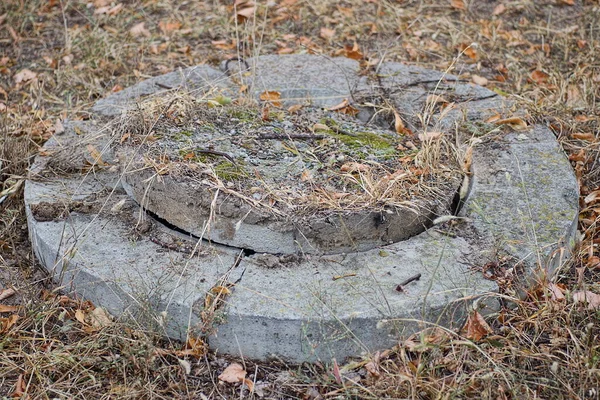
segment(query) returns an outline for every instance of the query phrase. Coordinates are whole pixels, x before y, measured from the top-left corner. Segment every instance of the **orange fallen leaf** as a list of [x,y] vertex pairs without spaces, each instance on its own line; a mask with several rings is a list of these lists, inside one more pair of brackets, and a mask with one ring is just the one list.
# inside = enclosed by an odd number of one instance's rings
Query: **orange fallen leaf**
[[518,130],[518,131],[527,129],[528,127],[527,123],[521,118],[519,117],[510,117],[512,118],[507,118],[494,121],[494,124],[499,125],[510,125],[513,129]]
[[451,3],[450,1],[452,8],[453,8],[461,10],[466,10],[466,8],[465,4],[463,0],[451,0]]
[[395,110],[393,111],[394,115],[394,125],[396,133],[400,134],[401,135],[413,135],[413,133],[410,129],[406,128],[406,127],[398,112]]
[[462,330],[466,337],[471,340],[475,341],[479,341],[484,337],[493,332],[491,328],[480,314],[476,310],[470,314]]
[[159,27],[164,34],[170,33],[172,32],[180,29],[182,25],[180,22],[176,21],[170,21],[168,22],[162,21],[159,22]]
[[280,100],[281,98],[281,93],[276,91],[265,91],[261,93],[260,92],[259,99],[269,103],[276,107],[281,107],[282,104]]
[[18,310],[18,307],[14,306],[4,305],[0,304],[0,313],[15,312]]
[[16,293],[16,290],[13,288],[8,288],[0,290],[0,300],[3,300],[12,296]]
[[431,105],[440,103],[445,104],[449,103],[448,100],[447,100],[441,96],[435,94],[431,94],[427,96],[426,100],[426,104]]
[[235,363],[231,363],[218,377],[219,380],[224,382],[233,383],[241,382],[245,379],[246,373],[244,369],[241,364]]
[[12,314],[12,315],[6,318],[0,318],[0,333],[4,333],[9,331],[12,327],[18,321],[19,317],[17,314]]
[[349,115],[354,116],[358,115],[359,111],[359,110],[354,107],[350,105],[349,101],[345,98],[342,102],[330,108],[329,107],[329,111],[334,111]]
[[542,71],[536,70],[530,74],[530,80],[538,84],[543,84],[547,83],[549,77],[550,76],[546,73]]

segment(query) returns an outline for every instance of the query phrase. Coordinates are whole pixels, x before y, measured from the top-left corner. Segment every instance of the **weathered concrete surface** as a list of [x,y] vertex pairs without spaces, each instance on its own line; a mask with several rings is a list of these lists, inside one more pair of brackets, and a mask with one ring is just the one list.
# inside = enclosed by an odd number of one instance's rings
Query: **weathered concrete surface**
[[[460,214],[466,218],[453,226],[439,225],[407,240],[364,252],[319,256],[255,254],[238,259],[240,249],[201,242],[172,231],[140,213],[139,206],[126,195],[120,184],[121,175],[111,147],[112,133],[93,121],[65,123],[66,132],[51,139],[44,148],[51,155],[37,157],[24,191],[32,245],[40,261],[67,290],[85,297],[115,314],[130,316],[143,325],[154,327],[173,337],[184,338],[189,329],[208,334],[210,347],[222,352],[256,358],[267,358],[273,355],[293,361],[338,358],[376,351],[395,343],[398,336],[416,330],[420,319],[445,325],[459,324],[475,298],[490,296],[479,304],[494,309],[496,284],[474,268],[504,255],[519,262],[523,279],[533,279],[538,268],[551,273],[560,261],[556,249],[571,251],[578,213],[577,186],[571,166],[549,129],[537,125],[526,131],[488,135],[474,148],[471,191]],[[231,292],[217,308],[206,298],[215,286],[229,286]],[[89,166],[99,163],[90,156],[89,143],[103,153],[103,166],[92,171]],[[422,278],[405,286],[401,292],[394,290],[401,281],[420,273]],[[201,252],[192,256],[188,251],[198,245]]]
[[114,117],[122,114],[136,105],[136,101],[146,96],[168,91],[172,89],[184,89],[203,95],[212,91],[234,94],[232,85],[227,77],[224,73],[206,65],[199,65],[148,79],[107,97],[96,102],[92,108],[92,112],[98,115]]

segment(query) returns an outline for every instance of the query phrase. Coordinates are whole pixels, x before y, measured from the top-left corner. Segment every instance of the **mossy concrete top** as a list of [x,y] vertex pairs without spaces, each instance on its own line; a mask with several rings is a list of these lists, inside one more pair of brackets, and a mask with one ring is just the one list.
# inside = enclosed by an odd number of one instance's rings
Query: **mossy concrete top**
[[[322,255],[310,254],[253,253],[242,248],[201,240],[145,213],[139,202],[122,188],[128,172],[119,159],[121,132],[114,129],[114,121],[122,118],[106,111],[135,107],[139,94],[166,90],[155,84],[165,81],[198,87],[210,84],[185,78],[193,69],[145,81],[143,91],[135,87],[97,103],[95,117],[88,121],[64,121],[65,132],[51,138],[33,165],[25,189],[26,210],[33,247],[39,260],[64,287],[119,316],[135,318],[136,322],[172,337],[183,339],[189,334],[202,336],[215,351],[263,359],[273,356],[296,362],[337,359],[379,350],[397,343],[398,338],[418,329],[420,320],[451,327],[458,326],[477,298],[477,306],[495,310],[497,279],[535,279],[537,270],[549,274],[563,261],[573,247],[578,211],[577,182],[568,161],[550,129],[536,124],[520,131],[490,127],[489,115],[520,112],[496,95],[488,99],[500,107],[487,108],[482,100],[473,100],[473,107],[459,99],[462,88],[455,99],[463,111],[446,113],[454,125],[475,138],[468,189],[457,219],[439,223],[409,239],[365,250]],[[411,96],[415,112],[424,112],[428,95],[425,86],[442,77],[435,72],[394,64],[384,71],[398,80],[398,87],[390,83],[398,102]],[[437,110],[432,110],[431,122],[450,126]],[[513,267],[511,277],[497,275],[506,260]],[[224,88],[228,79],[214,70],[196,76],[216,76]],[[404,81],[415,77],[422,83],[401,88]],[[411,122],[411,115],[405,114],[407,127]],[[484,90],[476,87],[468,96]]]

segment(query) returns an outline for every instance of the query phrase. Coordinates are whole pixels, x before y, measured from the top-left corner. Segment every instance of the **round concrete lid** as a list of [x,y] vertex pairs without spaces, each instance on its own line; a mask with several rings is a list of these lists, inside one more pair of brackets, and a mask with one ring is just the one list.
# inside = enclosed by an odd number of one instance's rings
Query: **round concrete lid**
[[[330,254],[365,250],[407,239],[425,230],[437,216],[451,214],[452,203],[463,179],[459,157],[447,140],[456,141],[448,135],[429,139],[425,136],[400,135],[392,129],[381,128],[387,121],[364,123],[359,118],[373,120],[378,106],[385,107],[391,116],[411,121],[415,104],[399,100],[376,81],[368,82],[356,61],[348,59],[329,60],[316,56],[266,57],[251,59],[234,73],[234,65],[227,65],[229,91],[244,88],[260,101],[252,107],[225,104],[230,100],[221,92],[196,91],[193,99],[178,91],[143,102],[125,120],[118,152],[123,167],[125,187],[129,194],[148,211],[184,231],[213,242],[273,254]],[[414,160],[416,153],[426,147],[431,147],[431,159]],[[355,106],[358,97],[368,100],[371,108]],[[139,120],[155,120],[151,133]],[[460,85],[453,87],[453,96],[462,89],[469,97],[474,95]],[[215,87],[220,78],[208,86]]]
[[[420,328],[421,319],[446,326],[460,323],[472,301],[498,289],[495,279],[508,279],[498,264],[507,258],[513,261],[509,279],[533,279],[537,270],[550,275],[573,247],[578,217],[578,187],[574,173],[553,133],[541,124],[517,131],[488,124],[490,116],[512,117],[516,113],[509,102],[489,91],[443,74],[394,63],[383,63],[376,74],[376,87],[384,88],[393,106],[403,110],[407,128],[415,128],[434,93],[455,104],[427,117],[432,127],[455,128],[479,139],[473,149],[471,183],[458,219],[438,225],[406,240],[366,251],[327,255],[289,255],[255,254],[184,235],[146,214],[121,186],[126,175],[119,168],[114,144],[123,138],[114,134],[105,120],[115,121],[125,111],[136,107],[144,96],[178,86],[205,93],[213,89],[236,91],[230,77],[205,65],[153,78],[97,102],[89,121],[64,121],[65,131],[52,137],[34,162],[24,192],[29,231],[36,256],[62,286],[117,315],[133,316],[137,323],[174,338],[185,339],[191,332],[202,335],[212,348],[228,354],[265,359],[272,355],[292,361],[328,360],[380,350],[396,343],[399,337]],[[350,96],[341,91],[326,109]],[[349,61],[322,59],[324,66],[334,64],[346,65]],[[495,307],[493,298],[477,302],[479,307]],[[360,86],[348,78],[348,91]],[[158,168],[156,180],[164,179]],[[286,65],[287,56],[278,65]]]

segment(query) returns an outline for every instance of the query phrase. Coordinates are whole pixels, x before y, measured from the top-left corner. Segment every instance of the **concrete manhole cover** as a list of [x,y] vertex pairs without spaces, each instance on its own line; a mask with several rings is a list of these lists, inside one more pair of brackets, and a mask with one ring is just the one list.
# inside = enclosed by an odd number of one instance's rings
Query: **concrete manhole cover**
[[[394,63],[384,63],[375,71],[362,71],[354,60],[302,55],[296,56],[267,56],[226,64],[223,72],[204,65],[153,78],[95,103],[90,121],[65,121],[65,132],[51,139],[33,165],[25,194],[31,238],[38,258],[67,287],[118,315],[127,314],[164,330],[168,336],[183,338],[189,330],[208,337],[210,346],[226,353],[262,358],[273,355],[294,361],[346,356],[382,349],[418,327],[416,319],[445,324],[459,323],[474,298],[498,290],[494,275],[472,267],[494,264],[502,256],[517,262],[516,274],[528,280],[537,267],[552,270],[572,247],[578,209],[576,179],[552,132],[540,125],[525,128],[513,104],[495,93],[450,75]],[[495,308],[491,298],[478,304]],[[516,132],[510,123],[521,125]]]

